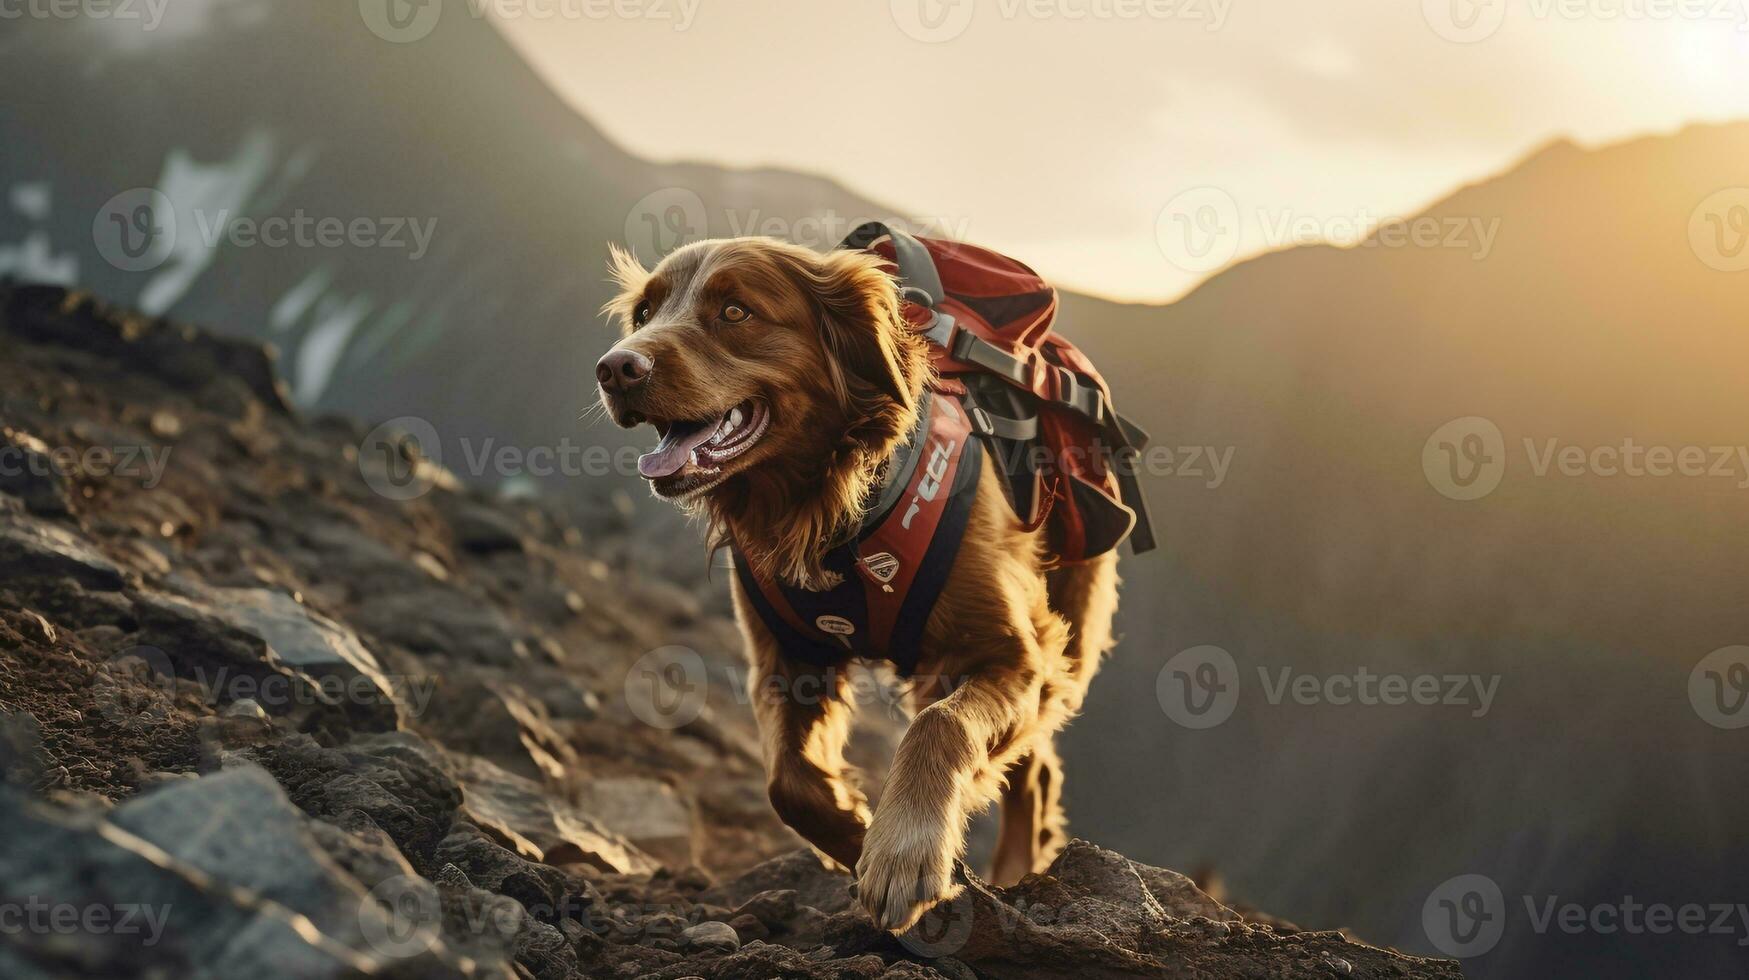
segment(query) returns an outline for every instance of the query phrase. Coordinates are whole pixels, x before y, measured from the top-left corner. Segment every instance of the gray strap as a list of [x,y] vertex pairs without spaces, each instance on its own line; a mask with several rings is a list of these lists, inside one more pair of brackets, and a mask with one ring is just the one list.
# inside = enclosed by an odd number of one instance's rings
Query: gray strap
[[928,306],[934,307],[945,297],[946,293],[933,259],[925,246],[916,238],[903,231],[894,229],[879,221],[870,221],[854,229],[837,248],[842,249],[865,250],[881,237],[889,237],[892,242],[897,266],[904,285],[920,291],[928,297]]

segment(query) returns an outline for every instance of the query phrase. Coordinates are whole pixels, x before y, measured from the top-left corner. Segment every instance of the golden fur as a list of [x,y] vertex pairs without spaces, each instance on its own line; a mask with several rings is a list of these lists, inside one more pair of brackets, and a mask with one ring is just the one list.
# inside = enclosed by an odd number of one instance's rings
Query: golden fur
[[[787,660],[736,582],[735,605],[745,640],[773,807],[786,823],[830,859],[857,873],[859,899],[880,926],[901,931],[952,893],[951,863],[962,854],[968,817],[999,799],[1003,814],[992,878],[1004,885],[1047,866],[1066,841],[1054,734],[1078,709],[1110,637],[1117,596],[1116,555],[1055,568],[1040,531],[1026,529],[1011,511],[987,456],[969,527],[949,579],[929,619],[917,661],[913,719],[892,761],[878,807],[872,813],[843,754],[853,709],[844,672]],[[915,426],[916,406],[931,373],[926,343],[902,320],[894,283],[877,260],[859,253],[821,254],[767,238],[706,241],[678,250],[651,272],[617,250],[611,267],[621,293],[605,307],[626,329],[618,350],[637,351],[653,366],[635,391],[603,391],[605,407],[620,425],[716,418],[753,398],[769,406],[770,426],[756,445],[678,503],[709,521],[713,545],[733,539],[757,572],[807,589],[830,586],[821,559],[863,516],[862,506],[895,448]]]

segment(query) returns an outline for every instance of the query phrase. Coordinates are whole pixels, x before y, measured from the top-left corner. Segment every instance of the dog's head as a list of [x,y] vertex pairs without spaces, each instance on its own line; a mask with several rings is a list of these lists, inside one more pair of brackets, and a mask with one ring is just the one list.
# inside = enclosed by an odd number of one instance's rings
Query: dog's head
[[612,271],[621,291],[603,310],[619,320],[625,336],[596,365],[602,400],[609,415],[622,427],[651,423],[660,441],[638,464],[657,496],[709,509],[716,520],[746,517],[774,507],[803,508],[812,488],[825,495],[823,521],[836,523],[856,509],[879,464],[910,431],[929,367],[925,345],[902,318],[894,281],[875,257],[853,252],[819,253],[768,238],[703,241],[676,251],[651,271],[616,249]]

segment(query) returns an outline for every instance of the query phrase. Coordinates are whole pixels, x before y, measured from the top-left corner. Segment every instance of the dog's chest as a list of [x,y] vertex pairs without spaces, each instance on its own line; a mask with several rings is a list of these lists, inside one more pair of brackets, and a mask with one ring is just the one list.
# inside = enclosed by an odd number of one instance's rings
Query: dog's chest
[[830,552],[822,566],[840,581],[834,589],[811,591],[755,576],[735,548],[736,572],[751,604],[775,637],[786,657],[812,663],[836,663],[855,656],[891,660],[903,676],[915,669],[925,626],[959,550],[973,506],[982,467],[982,449],[961,402],[950,394],[934,393],[928,399],[904,459],[895,461],[894,473],[855,538]]

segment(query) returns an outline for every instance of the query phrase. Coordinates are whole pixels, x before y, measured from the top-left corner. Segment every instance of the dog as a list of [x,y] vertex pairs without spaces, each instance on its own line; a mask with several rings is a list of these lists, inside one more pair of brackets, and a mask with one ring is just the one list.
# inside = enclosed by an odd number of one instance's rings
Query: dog
[[[925,627],[913,677],[911,717],[873,811],[844,755],[853,710],[844,672],[787,658],[738,580],[733,587],[772,804],[779,818],[829,860],[856,874],[858,899],[879,926],[898,933],[911,927],[929,908],[958,894],[952,876],[971,816],[999,800],[1001,824],[990,877],[1001,886],[1046,869],[1067,841],[1056,733],[1079,709],[1099,662],[1111,645],[1118,586],[1115,553],[1057,568],[1042,532],[1017,519],[986,454],[963,541]],[[904,320],[896,281],[877,257],[861,252],[820,253],[767,237],[701,241],[678,249],[650,270],[616,247],[609,268],[619,292],[602,310],[622,328],[622,338],[597,364],[600,399],[619,426],[654,425],[661,441],[639,464],[654,493],[706,522],[712,548],[732,543],[757,574],[810,590],[833,587],[823,556],[858,527],[886,466],[917,423],[920,399],[933,378],[928,341]]]

